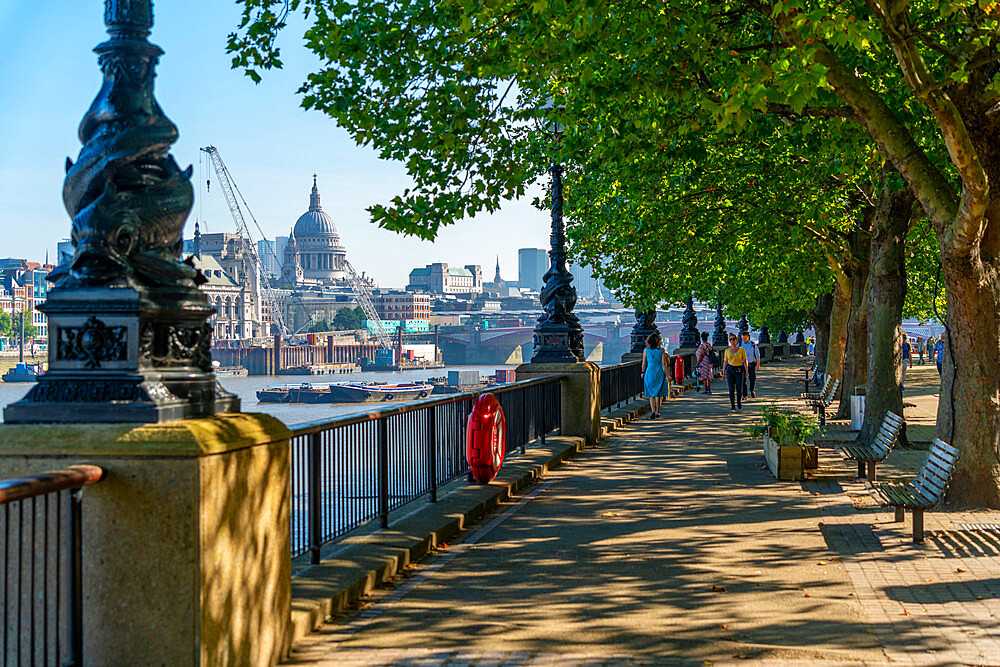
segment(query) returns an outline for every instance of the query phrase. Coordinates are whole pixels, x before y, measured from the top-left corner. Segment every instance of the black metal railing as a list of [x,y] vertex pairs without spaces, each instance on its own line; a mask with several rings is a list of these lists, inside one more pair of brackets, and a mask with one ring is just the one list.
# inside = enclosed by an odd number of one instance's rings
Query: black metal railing
[[0,572],[3,577],[0,656],[4,665],[80,665],[82,656],[82,603],[80,529],[81,524],[80,489],[102,479],[103,469],[90,465],[74,465],[66,469],[0,481]]
[[643,394],[643,380],[640,361],[634,361],[612,366],[608,366],[600,368],[601,398],[601,411],[619,406]]
[[379,411],[303,425],[292,430],[291,447],[291,533],[293,558],[309,553],[311,562],[319,563],[321,546],[379,517],[386,528],[390,512],[424,495],[436,502],[438,487],[469,474],[466,456],[466,423],[478,395],[489,392],[497,396],[506,420],[506,453],[524,452],[527,443],[537,439],[544,443],[545,435],[560,428],[561,375],[551,375],[483,390],[465,392],[395,406]]

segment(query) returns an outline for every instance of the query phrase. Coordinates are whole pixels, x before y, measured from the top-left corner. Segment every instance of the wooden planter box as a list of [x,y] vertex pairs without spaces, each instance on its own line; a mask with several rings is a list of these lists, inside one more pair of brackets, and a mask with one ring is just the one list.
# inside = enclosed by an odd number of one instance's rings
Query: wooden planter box
[[763,446],[765,458],[772,473],[778,480],[796,480],[803,479],[805,470],[818,468],[818,451],[816,445],[808,445],[792,446],[780,445],[766,434],[763,439]]

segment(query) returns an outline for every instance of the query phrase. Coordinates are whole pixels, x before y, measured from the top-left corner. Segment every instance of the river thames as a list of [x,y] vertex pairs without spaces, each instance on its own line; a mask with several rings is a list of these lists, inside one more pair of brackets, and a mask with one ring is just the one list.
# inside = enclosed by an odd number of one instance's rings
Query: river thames
[[[403,371],[380,371],[322,376],[295,375],[234,377],[222,377],[218,380],[224,388],[240,397],[242,412],[259,412],[274,416],[289,426],[375,410],[389,403],[369,404],[335,404],[331,405],[283,404],[258,403],[256,396],[257,391],[270,385],[308,382],[318,384],[337,382],[365,382],[376,381],[391,383],[420,381],[433,377],[447,376],[448,370],[478,370],[481,376],[493,376],[497,368],[513,368],[513,366],[490,365],[486,366],[451,366],[443,368]],[[33,384],[27,383],[0,383],[0,405],[4,406],[21,398]]]

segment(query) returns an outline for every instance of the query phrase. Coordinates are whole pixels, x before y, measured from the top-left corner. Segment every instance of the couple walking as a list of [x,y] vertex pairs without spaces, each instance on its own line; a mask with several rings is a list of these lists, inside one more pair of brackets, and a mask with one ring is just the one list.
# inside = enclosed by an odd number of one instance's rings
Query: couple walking
[[[723,374],[727,382],[732,413],[742,409],[742,403],[747,396],[756,397],[756,372],[760,366],[760,355],[758,345],[750,339],[749,332],[743,331],[741,343],[735,334],[729,334],[729,347],[725,352],[723,362]],[[702,342],[698,349],[696,361],[700,377],[706,388],[705,393],[711,393],[712,366],[711,356],[714,352],[708,341],[708,333],[703,331]]]

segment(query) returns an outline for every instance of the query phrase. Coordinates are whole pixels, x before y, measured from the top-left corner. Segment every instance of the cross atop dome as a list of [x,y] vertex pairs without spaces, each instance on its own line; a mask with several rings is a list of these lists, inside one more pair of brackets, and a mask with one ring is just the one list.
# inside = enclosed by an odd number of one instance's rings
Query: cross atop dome
[[317,174],[314,173],[314,181],[310,197],[310,202],[309,211],[318,211],[322,210],[320,202],[320,197],[317,184]]

